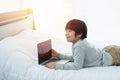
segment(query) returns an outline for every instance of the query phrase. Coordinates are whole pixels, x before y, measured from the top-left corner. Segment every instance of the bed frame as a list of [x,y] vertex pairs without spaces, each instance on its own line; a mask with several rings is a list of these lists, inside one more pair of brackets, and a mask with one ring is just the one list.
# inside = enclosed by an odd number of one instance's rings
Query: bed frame
[[12,11],[10,12],[0,13],[0,40],[4,38],[9,36],[13,36],[26,29],[35,29],[35,25],[33,15],[32,9],[26,9],[24,10]]

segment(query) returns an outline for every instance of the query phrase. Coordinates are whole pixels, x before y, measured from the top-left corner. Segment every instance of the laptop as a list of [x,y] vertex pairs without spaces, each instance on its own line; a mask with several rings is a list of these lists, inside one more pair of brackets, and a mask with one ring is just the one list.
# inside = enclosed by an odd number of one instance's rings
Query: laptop
[[57,59],[52,57],[52,43],[50,38],[49,40],[47,40],[43,42],[37,44],[38,52],[38,64],[40,64],[45,65],[46,63],[53,62],[58,62],[64,64],[68,62],[70,60],[63,60]]

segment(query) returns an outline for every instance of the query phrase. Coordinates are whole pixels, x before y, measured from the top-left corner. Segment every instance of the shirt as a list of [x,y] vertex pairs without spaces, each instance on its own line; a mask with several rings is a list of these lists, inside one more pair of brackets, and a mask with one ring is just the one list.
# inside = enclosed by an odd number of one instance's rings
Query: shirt
[[97,48],[96,48],[92,45],[85,39],[81,40],[82,39],[78,40],[75,44],[72,45],[72,54],[73,52],[72,56],[68,56],[61,54],[60,55],[60,59],[66,59],[71,61],[65,64],[62,64],[56,63],[56,69],[72,70],[77,70],[83,68],[89,67],[102,66],[107,66],[112,65],[112,58],[110,54]]

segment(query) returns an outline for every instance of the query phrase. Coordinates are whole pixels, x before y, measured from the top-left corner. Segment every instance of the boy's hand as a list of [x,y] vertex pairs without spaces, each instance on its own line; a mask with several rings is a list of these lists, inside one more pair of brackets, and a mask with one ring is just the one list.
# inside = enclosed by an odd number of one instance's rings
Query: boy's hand
[[58,52],[56,52],[53,48],[52,51],[52,57],[59,58],[59,56]]
[[47,63],[45,66],[51,69],[54,69],[56,65],[56,63],[54,62],[49,62],[51,63]]

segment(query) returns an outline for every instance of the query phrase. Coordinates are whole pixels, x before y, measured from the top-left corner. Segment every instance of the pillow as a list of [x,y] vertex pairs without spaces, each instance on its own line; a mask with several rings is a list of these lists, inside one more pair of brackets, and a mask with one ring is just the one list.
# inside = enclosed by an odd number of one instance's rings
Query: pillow
[[37,57],[37,42],[30,40],[20,38],[16,37],[8,37],[0,41],[0,54],[2,54],[6,56],[8,53],[8,55],[13,53],[17,51],[18,52],[22,52],[20,53],[28,56],[33,59],[36,59]]
[[39,31],[30,29],[26,29],[28,30],[25,30],[14,36],[17,37],[21,38],[35,41],[40,42],[42,42],[46,40],[51,39],[51,36],[47,35],[49,34],[42,33]]
[[21,38],[35,41],[39,43],[49,39],[53,40],[52,41],[52,48],[60,52],[61,53],[65,53],[69,55],[70,54],[71,56],[72,52],[71,47],[72,44],[70,43],[64,42],[61,40],[52,36],[53,35],[44,34],[46,33],[42,33],[39,31],[30,29],[26,29],[28,30],[25,30],[20,33],[14,36],[17,37]]

